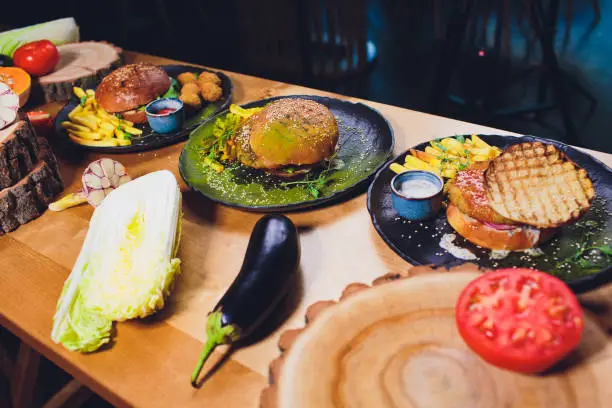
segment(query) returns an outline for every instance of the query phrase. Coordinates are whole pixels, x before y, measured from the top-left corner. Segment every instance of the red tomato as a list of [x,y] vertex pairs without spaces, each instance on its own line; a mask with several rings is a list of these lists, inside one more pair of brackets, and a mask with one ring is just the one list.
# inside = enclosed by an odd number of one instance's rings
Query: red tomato
[[163,115],[175,112],[177,110],[173,108],[165,108],[158,111],[157,114],[162,115]]
[[48,40],[41,40],[28,43],[18,48],[13,55],[13,64],[23,69],[32,75],[39,76],[45,75],[53,71],[59,60],[59,52],[53,43]]
[[525,373],[541,372],[551,367],[579,345],[584,323],[582,311],[576,297],[566,285],[559,279],[546,273],[529,269],[520,269],[508,268],[485,274],[471,282],[461,293],[456,306],[456,321],[459,332],[468,346],[483,359],[492,364],[502,368]]
[[43,133],[49,131],[53,126],[53,122],[52,118],[50,114],[44,111],[28,111],[27,114],[28,118],[37,131]]

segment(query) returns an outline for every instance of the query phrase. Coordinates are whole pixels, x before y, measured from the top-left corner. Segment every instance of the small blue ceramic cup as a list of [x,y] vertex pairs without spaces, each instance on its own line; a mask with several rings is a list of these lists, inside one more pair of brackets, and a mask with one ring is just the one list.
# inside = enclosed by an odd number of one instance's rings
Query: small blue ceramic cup
[[[391,179],[392,199],[392,204],[401,217],[411,220],[423,220],[432,217],[437,214],[441,207],[443,194],[443,180],[436,174],[428,171],[416,170],[402,172]],[[410,181],[414,181],[421,182],[417,184],[428,186],[430,194],[423,195],[416,191],[412,193],[409,188],[403,190],[401,185]]]
[[[185,118],[182,101],[174,98],[163,98],[151,102],[146,106],[145,111],[148,123],[155,132],[162,133],[168,133],[176,131],[182,128]],[[173,112],[165,113],[159,113],[163,110],[168,108],[174,110]]]

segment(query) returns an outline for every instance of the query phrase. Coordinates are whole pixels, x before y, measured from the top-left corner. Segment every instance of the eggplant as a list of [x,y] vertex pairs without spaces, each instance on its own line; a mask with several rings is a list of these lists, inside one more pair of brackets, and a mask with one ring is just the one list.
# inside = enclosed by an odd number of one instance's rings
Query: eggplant
[[195,387],[199,375],[206,360],[216,347],[223,344],[230,345],[250,335],[271,313],[288,292],[299,265],[300,253],[297,229],[290,219],[282,215],[266,215],[257,222],[251,235],[241,269],[231,286],[208,316],[206,328],[207,339],[197,365],[191,376],[191,384]]

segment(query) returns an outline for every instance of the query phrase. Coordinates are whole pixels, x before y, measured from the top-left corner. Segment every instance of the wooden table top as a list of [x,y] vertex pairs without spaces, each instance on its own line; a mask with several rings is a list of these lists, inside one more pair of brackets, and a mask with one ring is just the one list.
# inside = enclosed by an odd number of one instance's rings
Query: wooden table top
[[[179,175],[177,165],[182,143],[155,151],[123,155],[106,155],[122,162],[134,178],[160,168],[174,172],[183,192],[184,212],[183,236],[179,253],[183,271],[165,309],[153,318],[117,324],[114,345],[103,351],[87,355],[72,353],[50,341],[52,319],[62,286],[75,261],[87,231],[92,208],[85,205],[59,213],[47,212],[38,219],[0,238],[0,323],[42,354],[113,404],[120,406],[161,407],[257,407],[260,392],[267,382],[268,363],[278,355],[276,345],[280,330],[302,326],[305,307],[319,300],[338,298],[342,289],[350,282],[367,282],[386,273],[406,270],[409,266],[386,246],[372,227],[363,194],[341,204],[312,211],[288,214],[297,226],[307,227],[300,236],[302,249],[301,274],[303,292],[299,305],[282,327],[263,341],[239,350],[198,390],[190,387],[189,378],[203,345],[206,316],[232,281],[240,268],[250,233],[260,214],[248,213],[213,204],[195,193],[189,192]],[[508,132],[373,102],[361,101],[381,111],[393,128],[396,140],[395,153],[399,153],[411,146],[433,138],[457,134],[478,133],[503,134]],[[278,95],[299,94],[329,95],[354,101],[359,100],[302,87],[230,72],[226,72],[234,84],[234,104]],[[582,297],[592,307],[592,313],[606,329],[612,326],[612,284]],[[80,175],[85,166],[101,155],[89,154],[80,159],[60,160],[60,166],[66,184],[65,193],[80,189]],[[128,52],[127,61],[146,61],[158,64],[177,63],[171,60]],[[612,165],[612,155],[590,152],[608,165]]]

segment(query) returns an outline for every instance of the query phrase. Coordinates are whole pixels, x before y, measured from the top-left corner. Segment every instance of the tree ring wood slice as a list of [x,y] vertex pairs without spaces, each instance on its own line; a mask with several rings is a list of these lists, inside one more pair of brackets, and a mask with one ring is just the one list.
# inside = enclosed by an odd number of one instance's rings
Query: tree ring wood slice
[[261,408],[401,407],[414,408],[457,407],[483,408],[496,407],[520,408],[541,407],[570,408],[605,408],[612,400],[612,392],[605,383],[605,373],[612,369],[612,356],[605,333],[591,320],[587,318],[583,343],[565,366],[544,375],[523,375],[499,369],[486,363],[467,348],[456,329],[454,311],[455,303],[461,290],[480,273],[475,266],[466,264],[443,274],[439,270],[420,268],[415,274],[389,275],[375,281],[378,285],[353,291],[338,302],[324,302],[308,309],[310,313],[307,326],[299,331],[293,329],[279,344],[284,351],[272,364],[270,384],[262,393],[260,403]]
[[54,71],[47,75],[38,78],[38,82],[44,94],[45,102],[64,101],[71,99],[73,94],[73,87],[90,88],[98,84],[102,78],[123,64],[122,50],[114,45],[104,42],[87,41],[89,42],[68,43],[57,47],[60,54],[60,59]]

